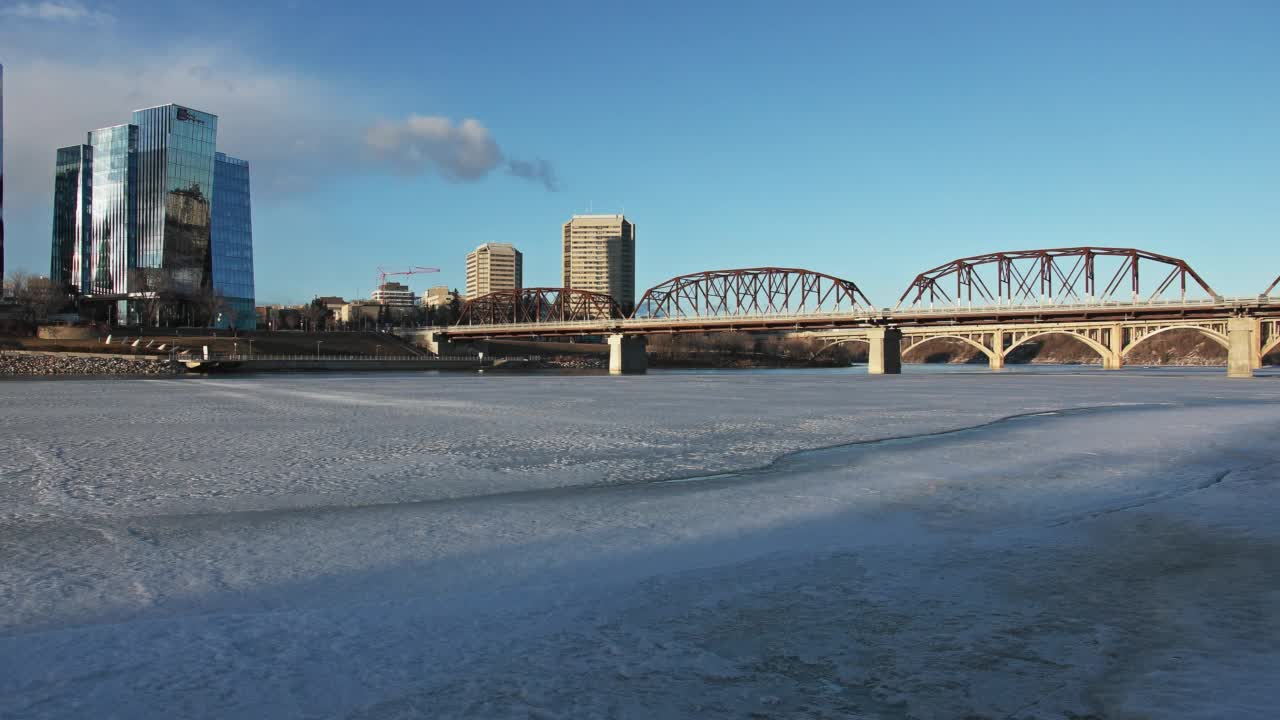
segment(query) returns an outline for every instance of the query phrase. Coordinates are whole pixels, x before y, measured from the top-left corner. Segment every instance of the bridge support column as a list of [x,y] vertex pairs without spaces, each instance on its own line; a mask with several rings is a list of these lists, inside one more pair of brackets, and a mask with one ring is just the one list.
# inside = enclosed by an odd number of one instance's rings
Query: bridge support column
[[1123,364],[1123,356],[1124,338],[1123,327],[1117,324],[1110,327],[1108,333],[1108,342],[1109,352],[1102,359],[1103,370],[1117,370],[1121,368]]
[[1256,346],[1257,342],[1254,330],[1255,323],[1253,318],[1245,317],[1233,317],[1228,320],[1228,350],[1227,373],[1228,377],[1238,377],[1247,378],[1253,376],[1253,369],[1254,357],[1258,352]]
[[1263,368],[1262,362],[1263,358],[1262,351],[1262,322],[1260,318],[1252,318],[1252,330],[1251,345],[1252,349],[1251,358],[1252,362],[1251,367],[1255,370]]
[[638,335],[613,334],[608,337],[608,342],[610,353],[610,361],[609,366],[610,374],[634,374],[645,373],[647,369],[646,337]]
[[901,330],[894,328],[874,328],[867,331],[869,344],[868,369],[870,375],[901,374]]
[[455,354],[456,349],[454,345],[447,337],[445,333],[434,331],[426,331],[420,336],[421,340],[418,344],[437,356],[450,355]]
[[989,355],[989,368],[994,371],[1005,370],[1004,337],[1004,332],[1001,330],[997,330],[992,333],[992,354]]

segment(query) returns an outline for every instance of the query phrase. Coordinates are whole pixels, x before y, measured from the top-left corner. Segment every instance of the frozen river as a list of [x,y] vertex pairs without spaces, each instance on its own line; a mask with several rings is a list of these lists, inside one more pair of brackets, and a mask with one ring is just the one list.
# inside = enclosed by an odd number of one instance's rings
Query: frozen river
[[523,375],[285,376],[256,378],[0,382],[0,718],[605,718],[1273,718],[1280,701],[1280,376],[1231,381],[1215,373],[1128,370],[992,374],[674,373],[635,377]]

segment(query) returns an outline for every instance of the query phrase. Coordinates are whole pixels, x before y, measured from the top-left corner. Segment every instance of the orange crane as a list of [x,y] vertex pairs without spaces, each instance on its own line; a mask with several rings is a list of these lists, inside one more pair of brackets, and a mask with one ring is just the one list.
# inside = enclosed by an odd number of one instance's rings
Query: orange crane
[[440,268],[416,266],[404,271],[387,271],[384,267],[378,266],[379,278],[376,288],[381,288],[386,282],[386,277],[391,276],[410,275],[428,273],[436,273],[440,272]]

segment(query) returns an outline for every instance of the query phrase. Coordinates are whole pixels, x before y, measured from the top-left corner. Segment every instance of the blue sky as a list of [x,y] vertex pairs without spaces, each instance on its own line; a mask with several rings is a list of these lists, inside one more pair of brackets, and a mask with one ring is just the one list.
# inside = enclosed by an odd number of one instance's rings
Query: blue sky
[[525,253],[525,285],[558,285],[560,224],[575,212],[624,212],[638,224],[637,293],[677,273],[768,264],[807,267],[855,280],[878,305],[891,305],[916,273],[953,258],[990,251],[1087,244],[1133,246],[1187,258],[1221,293],[1256,294],[1280,272],[1280,6],[1275,2],[531,3],[89,3],[0,1],[0,56],[5,76],[8,267],[47,270],[53,149],[79,141],[86,129],[126,121],[131,108],[173,101],[219,114],[220,149],[251,161],[259,302],[297,302],[319,294],[368,294],[379,266],[434,265],[445,272],[412,279],[417,291],[438,282],[461,286],[465,253],[482,241],[513,242]]

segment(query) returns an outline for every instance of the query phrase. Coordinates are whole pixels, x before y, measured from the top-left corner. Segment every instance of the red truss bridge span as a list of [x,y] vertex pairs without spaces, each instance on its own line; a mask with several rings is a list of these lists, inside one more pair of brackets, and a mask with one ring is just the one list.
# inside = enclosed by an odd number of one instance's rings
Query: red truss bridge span
[[1075,247],[994,253],[957,259],[916,275],[893,307],[876,307],[852,280],[801,268],[762,267],[698,272],[677,276],[647,290],[633,308],[622,307],[607,295],[566,288],[533,288],[495,293],[468,300],[457,324],[446,329],[417,333],[423,344],[435,350],[450,349],[453,342],[489,338],[553,338],[605,335],[611,346],[611,369],[621,372],[644,370],[644,337],[655,334],[726,332],[794,333],[839,342],[866,342],[870,347],[870,372],[892,374],[900,369],[900,350],[933,337],[952,337],[980,347],[997,370],[1013,347],[1048,334],[1071,334],[1099,352],[1104,368],[1120,367],[1129,350],[1148,337],[1172,329],[1190,329],[1200,332],[1229,350],[1229,374],[1247,377],[1280,342],[1280,278],[1256,297],[1223,297],[1184,260],[1139,249],[1106,247]]

